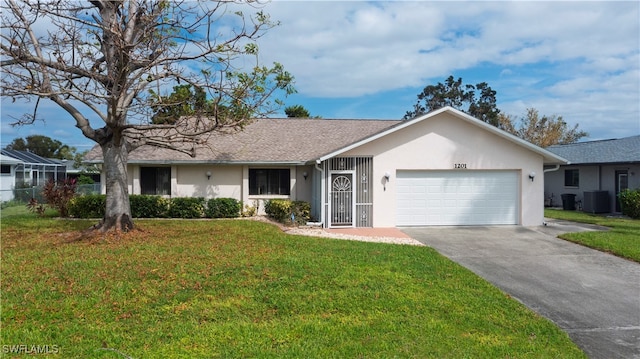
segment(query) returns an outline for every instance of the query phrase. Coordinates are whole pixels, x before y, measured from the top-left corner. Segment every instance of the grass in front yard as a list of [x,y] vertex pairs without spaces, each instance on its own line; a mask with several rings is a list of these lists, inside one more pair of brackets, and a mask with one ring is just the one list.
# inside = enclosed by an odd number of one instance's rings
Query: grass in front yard
[[610,231],[594,231],[562,234],[558,237],[580,244],[638,262],[640,262],[640,220],[608,217],[576,211],[570,211],[551,209],[545,209],[545,217],[592,224],[609,227]]
[[2,345],[57,345],[59,357],[123,358],[111,348],[136,358],[159,357],[208,358],[287,358],[415,357],[424,358],[582,358],[586,357],[557,326],[532,312],[491,285],[427,247],[406,246],[325,239],[288,235],[268,224],[242,220],[210,221],[137,221],[143,231],[119,240],[108,239],[90,242],[69,242],[68,232],[86,228],[91,222],[43,219],[27,216],[2,217]]

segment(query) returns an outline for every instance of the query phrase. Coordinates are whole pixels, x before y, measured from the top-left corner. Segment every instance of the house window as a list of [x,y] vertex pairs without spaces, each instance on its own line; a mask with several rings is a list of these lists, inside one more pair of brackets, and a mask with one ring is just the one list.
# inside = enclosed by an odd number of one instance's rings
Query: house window
[[1,174],[9,174],[11,173],[11,169],[10,165],[1,165]]
[[140,167],[140,176],[141,194],[146,195],[171,195],[171,167]]
[[249,169],[249,195],[290,195],[290,169]]
[[577,169],[569,169],[565,170],[565,184],[564,182],[565,187],[579,187],[579,170]]

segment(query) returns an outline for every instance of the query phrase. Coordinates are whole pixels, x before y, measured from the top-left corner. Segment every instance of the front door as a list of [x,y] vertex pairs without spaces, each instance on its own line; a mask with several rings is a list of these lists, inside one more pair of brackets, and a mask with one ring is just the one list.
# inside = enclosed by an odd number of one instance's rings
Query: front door
[[621,212],[621,209],[619,197],[618,198],[619,193],[627,189],[628,189],[628,170],[616,170],[615,173],[615,208],[616,212]]
[[333,173],[331,176],[330,204],[331,222],[331,227],[340,226],[353,226],[353,173]]

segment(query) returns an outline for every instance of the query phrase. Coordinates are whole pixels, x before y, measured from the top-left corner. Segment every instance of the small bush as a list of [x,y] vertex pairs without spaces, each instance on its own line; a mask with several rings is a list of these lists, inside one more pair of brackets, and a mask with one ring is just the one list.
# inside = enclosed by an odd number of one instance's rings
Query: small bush
[[256,201],[255,200],[254,205],[245,204],[242,210],[242,216],[245,217],[252,217],[256,215],[258,210],[259,203]]
[[632,218],[636,219],[640,219],[640,188],[632,190],[628,189],[623,191],[619,193],[620,205],[621,205],[622,213]]
[[42,195],[47,204],[51,208],[56,209],[61,217],[69,217],[68,209],[69,203],[76,193],[76,179],[69,178],[57,183],[52,179],[45,184],[43,188]]
[[295,217],[295,222],[298,224],[306,224],[310,219],[310,203],[303,201],[293,201],[292,204],[292,211]]
[[78,185],[87,185],[94,184],[95,182],[91,177],[86,174],[82,173],[81,173],[77,179]]
[[305,224],[310,218],[310,205],[308,202],[300,201],[294,201],[279,199],[265,201],[265,211],[268,216],[281,223],[288,223]]
[[204,216],[205,210],[205,202],[204,198],[198,197],[199,198],[181,197],[173,198],[170,200],[169,211],[168,213],[170,218],[200,218]]
[[45,208],[44,204],[39,203],[36,198],[32,198],[26,206],[29,211],[36,214],[41,217],[44,217],[45,213]]
[[290,222],[290,209],[291,201],[278,199],[274,199],[265,201],[265,213],[271,218],[279,222],[284,223],[289,220]]
[[69,203],[68,211],[71,216],[78,218],[103,218],[105,214],[106,202],[106,195],[96,194],[91,194],[87,195],[79,196],[73,198]]
[[206,216],[210,218],[237,218],[240,214],[241,206],[240,202],[233,198],[213,198],[208,201],[207,206],[206,212]]
[[130,195],[131,213],[133,218],[164,218],[168,216],[170,201],[167,199],[160,196],[144,195]]

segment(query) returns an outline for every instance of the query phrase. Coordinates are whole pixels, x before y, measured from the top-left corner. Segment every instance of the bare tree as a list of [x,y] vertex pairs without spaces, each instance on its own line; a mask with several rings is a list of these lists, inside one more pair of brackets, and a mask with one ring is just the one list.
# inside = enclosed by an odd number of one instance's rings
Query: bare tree
[[[3,73],[1,81],[2,95],[17,100],[35,100],[33,111],[15,120],[16,125],[31,124],[38,119],[38,105],[43,98],[52,101],[68,113],[84,136],[96,142],[102,149],[107,194],[105,219],[96,227],[104,232],[112,229],[126,231],[135,227],[131,219],[127,183],[127,159],[130,152],[142,145],[159,146],[189,153],[194,152],[196,143],[202,143],[202,136],[213,131],[241,128],[253,117],[273,111],[283,104],[274,98],[274,92],[293,93],[292,76],[276,63],[271,67],[259,66],[256,40],[276,24],[252,1],[229,1],[185,2],[132,0],[122,1],[4,0],[2,5],[0,54]],[[150,122],[150,100],[154,99],[156,107],[162,91],[182,82],[206,91],[210,103],[205,114],[167,124],[156,125]],[[238,10],[244,6],[252,6],[248,15]]]
[[568,144],[577,142],[582,138],[588,136],[587,132],[578,129],[578,123],[572,128],[568,128],[567,123],[559,116],[554,115],[540,117],[538,110],[534,108],[529,108],[525,117],[521,118],[518,126],[514,125],[516,121],[511,115],[499,114],[499,128],[504,130],[529,142],[544,148],[552,145],[561,144]]

